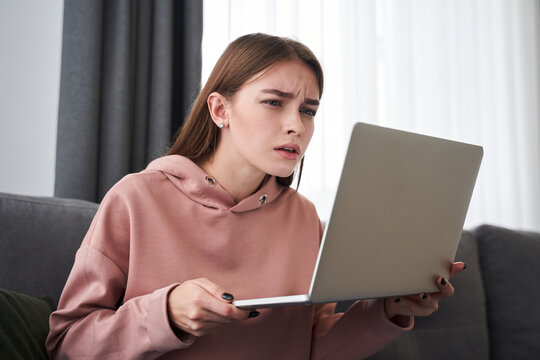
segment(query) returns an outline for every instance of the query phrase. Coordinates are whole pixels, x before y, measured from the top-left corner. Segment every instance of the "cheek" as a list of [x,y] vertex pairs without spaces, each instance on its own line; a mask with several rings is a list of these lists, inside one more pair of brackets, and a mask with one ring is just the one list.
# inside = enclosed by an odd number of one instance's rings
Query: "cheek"
[[239,111],[231,112],[231,122],[230,126],[233,137],[237,138],[237,140],[251,136],[257,136],[257,130],[249,111],[245,110],[243,111]]
[[315,122],[311,121],[309,123],[305,125],[305,130],[306,128],[305,134],[306,148],[308,144],[309,144],[314,132],[314,123]]

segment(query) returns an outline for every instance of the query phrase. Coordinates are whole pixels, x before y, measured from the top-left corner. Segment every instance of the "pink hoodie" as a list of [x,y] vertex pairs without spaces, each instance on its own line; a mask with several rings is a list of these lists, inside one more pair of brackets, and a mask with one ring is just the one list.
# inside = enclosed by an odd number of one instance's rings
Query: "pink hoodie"
[[189,159],[175,155],[154,160],[143,172],[126,176],[113,187],[105,197],[76,255],[75,262],[56,311],[50,317],[50,332],[46,345],[51,358],[148,359],[334,359],[361,358],[376,352],[412,326],[412,317],[408,328],[400,328],[385,317],[382,300],[359,301],[344,314],[334,314],[335,304],[261,309],[258,317],[229,325],[199,338],[188,336],[182,340],[176,337],[169,324],[166,301],[168,292],[176,285],[190,279],[206,277],[239,299],[300,294],[307,294],[323,230],[312,203],[292,189],[283,187],[271,176],[257,192],[236,204],[224,188],[207,180],[207,174]]

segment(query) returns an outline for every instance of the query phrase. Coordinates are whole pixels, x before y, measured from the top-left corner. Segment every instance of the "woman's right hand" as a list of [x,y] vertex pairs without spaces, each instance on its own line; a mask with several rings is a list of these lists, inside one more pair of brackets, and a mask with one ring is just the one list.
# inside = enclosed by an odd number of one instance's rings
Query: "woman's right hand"
[[258,316],[258,312],[254,310],[245,310],[237,308],[232,304],[233,297],[217,285],[205,278],[190,280],[179,285],[170,292],[167,299],[168,314],[172,325],[185,332],[198,337],[205,335],[214,329],[235,321],[239,321]]

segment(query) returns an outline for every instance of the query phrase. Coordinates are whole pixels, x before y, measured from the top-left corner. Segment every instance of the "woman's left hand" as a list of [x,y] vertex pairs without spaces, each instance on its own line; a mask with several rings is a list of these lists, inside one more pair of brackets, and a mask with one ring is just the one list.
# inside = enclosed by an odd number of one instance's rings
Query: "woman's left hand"
[[[385,312],[389,319],[398,324],[401,324],[408,320],[411,315],[416,316],[428,316],[438,310],[438,303],[440,299],[451,297],[455,293],[454,289],[448,280],[440,276],[437,280],[437,284],[440,290],[439,292],[419,294],[415,295],[385,298]],[[457,273],[465,269],[466,265],[461,261],[456,263],[452,263],[449,276],[451,278]]]

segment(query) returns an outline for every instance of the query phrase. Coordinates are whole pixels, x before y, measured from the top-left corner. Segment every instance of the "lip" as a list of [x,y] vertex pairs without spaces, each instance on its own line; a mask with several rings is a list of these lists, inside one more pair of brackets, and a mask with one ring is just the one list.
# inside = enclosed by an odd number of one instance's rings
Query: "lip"
[[292,149],[297,153],[295,154],[300,154],[300,149],[299,145],[292,143],[287,143],[289,144],[284,144],[276,147],[273,149],[277,150],[283,148],[288,148]]
[[[300,148],[297,144],[291,143],[287,143],[289,144],[285,144],[275,147],[274,149],[279,155],[285,159],[290,160],[296,160],[300,155]],[[294,150],[294,152],[290,152],[282,149],[287,148]]]

